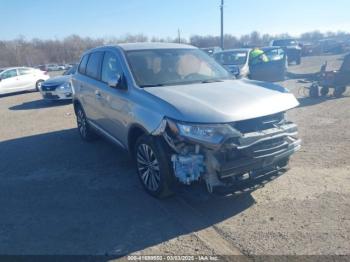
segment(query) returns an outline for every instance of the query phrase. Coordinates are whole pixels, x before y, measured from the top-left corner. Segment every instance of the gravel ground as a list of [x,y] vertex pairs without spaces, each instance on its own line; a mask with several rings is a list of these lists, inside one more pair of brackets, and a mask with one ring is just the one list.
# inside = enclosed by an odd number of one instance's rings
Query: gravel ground
[[350,254],[350,101],[349,92],[341,99],[309,99],[300,96],[302,87],[307,86],[310,75],[318,70],[322,62],[328,60],[331,68],[337,68],[340,56],[306,57],[301,66],[290,66],[290,79],[281,83],[298,96],[301,106],[289,112],[289,117],[298,124],[303,142],[302,150],[292,158],[289,171],[266,184],[262,182],[238,187],[228,196],[209,196],[201,185],[180,188],[176,197],[161,201],[148,196],[141,187],[132,164],[124,151],[103,140],[88,144],[81,141],[75,129],[75,120],[71,103],[55,103],[43,101],[38,93],[23,93],[0,97],[0,207],[0,254],[105,254],[116,255],[139,254],[239,254],[254,255],[265,254],[329,254]]

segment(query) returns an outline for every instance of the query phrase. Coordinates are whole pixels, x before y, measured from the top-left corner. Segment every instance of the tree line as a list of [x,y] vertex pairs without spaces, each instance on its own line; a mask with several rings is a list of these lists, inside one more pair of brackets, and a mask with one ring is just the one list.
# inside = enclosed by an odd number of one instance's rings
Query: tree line
[[[23,37],[19,37],[13,40],[0,41],[0,67],[17,66],[32,66],[50,63],[58,63],[60,64],[77,62],[84,51],[97,46],[130,42],[175,42],[188,43],[201,48],[204,47],[220,46],[220,36],[210,36],[192,35],[189,39],[149,37],[142,34],[130,35],[132,34],[116,38],[97,38],[83,37],[76,35],[72,35],[62,39],[49,40],[35,39],[28,40]],[[254,31],[255,32],[238,37],[228,34],[224,35],[224,45],[226,49],[231,48],[259,46],[267,46],[273,39],[280,38],[291,38],[289,34],[272,35],[268,34],[264,34]],[[313,42],[325,38],[335,38],[341,40],[350,39],[350,33],[339,32],[335,33],[334,32],[322,33],[318,31],[301,34],[300,39],[304,41]]]

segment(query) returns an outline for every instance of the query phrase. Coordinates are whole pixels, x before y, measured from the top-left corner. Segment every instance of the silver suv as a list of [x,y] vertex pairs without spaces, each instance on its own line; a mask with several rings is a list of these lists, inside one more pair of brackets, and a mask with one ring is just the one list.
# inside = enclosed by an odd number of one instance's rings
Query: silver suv
[[285,119],[285,112],[298,105],[296,98],[284,88],[275,84],[244,80],[236,80],[220,65],[202,51],[189,45],[154,43],[138,43],[101,47],[88,51],[83,55],[77,72],[72,79],[74,104],[79,132],[83,140],[92,141],[99,133],[130,152],[135,161],[139,178],[147,192],[156,197],[164,197],[174,192],[174,185],[180,182],[188,185],[199,180],[205,181],[208,191],[212,193],[215,188],[234,184],[238,181],[282,170],[288,163],[289,157],[300,148],[300,141],[297,137],[297,126]]

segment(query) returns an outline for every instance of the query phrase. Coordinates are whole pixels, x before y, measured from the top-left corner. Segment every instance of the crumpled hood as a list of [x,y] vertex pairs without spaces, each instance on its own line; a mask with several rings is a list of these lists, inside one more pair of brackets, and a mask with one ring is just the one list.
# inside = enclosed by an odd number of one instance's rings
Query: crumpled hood
[[299,104],[295,97],[286,89],[275,84],[265,82],[253,81],[244,79],[242,80],[226,80],[221,82],[198,84],[180,85],[144,88],[145,91],[163,100],[172,106],[174,110],[166,110],[167,117],[173,118],[182,121],[190,122],[213,123],[218,123],[231,122],[254,118],[284,111],[295,107]]
[[65,75],[61,76],[57,76],[52,78],[50,78],[43,83],[45,85],[51,86],[64,84],[65,82],[69,81],[71,76],[69,75]]

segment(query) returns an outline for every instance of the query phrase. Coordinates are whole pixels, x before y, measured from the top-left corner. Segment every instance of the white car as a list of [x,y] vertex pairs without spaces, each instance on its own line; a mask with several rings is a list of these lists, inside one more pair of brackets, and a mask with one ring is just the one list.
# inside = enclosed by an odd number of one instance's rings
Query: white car
[[49,75],[47,75],[47,72],[38,69],[26,67],[14,67],[8,68],[0,69],[0,94],[5,94],[14,92],[25,91],[32,91],[36,90],[39,91],[41,85],[45,80],[49,79]]
[[239,78],[246,77],[249,75],[249,64],[251,49],[247,48],[241,48],[239,49],[234,49],[226,50],[219,52],[217,52],[213,55],[215,60],[225,67],[228,71],[232,73],[235,77]]

